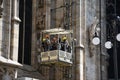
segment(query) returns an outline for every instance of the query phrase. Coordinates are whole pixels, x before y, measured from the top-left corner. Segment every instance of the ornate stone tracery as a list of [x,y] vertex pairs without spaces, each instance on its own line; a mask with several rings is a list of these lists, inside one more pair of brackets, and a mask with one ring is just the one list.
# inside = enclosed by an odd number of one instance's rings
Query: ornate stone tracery
[[15,80],[15,75],[16,69],[14,68],[8,67],[10,68],[2,66],[0,68],[0,80]]
[[36,23],[37,37],[37,44],[38,48],[37,46],[37,51],[40,52],[40,31],[45,29],[45,22],[46,18],[45,20],[46,16],[44,12],[45,8],[45,1],[43,0],[38,0],[37,4],[36,13]]
[[36,22],[37,20],[36,25],[37,29],[41,30],[45,29],[45,20],[44,7],[44,0],[39,0],[37,6],[37,11]]

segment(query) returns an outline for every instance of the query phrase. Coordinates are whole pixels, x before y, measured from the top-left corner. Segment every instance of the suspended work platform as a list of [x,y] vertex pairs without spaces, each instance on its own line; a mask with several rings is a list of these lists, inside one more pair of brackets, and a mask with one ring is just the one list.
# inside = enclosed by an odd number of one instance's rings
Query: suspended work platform
[[51,64],[55,64],[61,66],[71,66],[72,64],[73,58],[72,60],[73,56],[73,50],[74,52],[73,47],[73,31],[71,30],[67,30],[56,28],[54,29],[44,30],[39,34],[41,34],[40,36],[41,48],[40,46],[41,50],[40,55],[38,57],[40,64],[51,65]]

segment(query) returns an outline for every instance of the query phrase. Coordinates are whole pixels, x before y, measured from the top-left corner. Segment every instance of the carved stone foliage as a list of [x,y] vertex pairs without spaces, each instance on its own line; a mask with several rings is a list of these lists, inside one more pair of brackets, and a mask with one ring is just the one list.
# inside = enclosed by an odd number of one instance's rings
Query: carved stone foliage
[[43,8],[44,6],[44,0],[39,0],[38,3],[38,8]]
[[40,52],[41,51],[40,48],[41,50],[40,45],[40,32],[39,34],[40,31],[45,29],[45,16],[46,18],[45,14],[44,9],[45,11],[45,5],[44,0],[38,0],[37,4],[37,8],[36,11],[37,9],[36,16],[36,22],[37,36],[37,51]]
[[44,7],[45,3],[44,5],[44,0],[39,0],[37,4],[37,9],[36,22],[37,20],[36,25],[38,31],[38,29],[41,30],[45,29],[45,20]]
[[4,67],[0,67],[0,80],[15,80],[15,72],[16,72],[15,68],[10,68]]
[[[96,27],[98,23],[98,19],[96,18],[95,20],[97,21],[94,21],[92,25],[89,27],[87,32],[89,33],[87,33],[88,37],[88,44],[89,46],[88,47],[90,55],[90,57],[94,56],[95,50],[93,49],[97,48],[93,45],[92,40],[95,35],[95,27]],[[99,32],[98,35],[99,37]]]

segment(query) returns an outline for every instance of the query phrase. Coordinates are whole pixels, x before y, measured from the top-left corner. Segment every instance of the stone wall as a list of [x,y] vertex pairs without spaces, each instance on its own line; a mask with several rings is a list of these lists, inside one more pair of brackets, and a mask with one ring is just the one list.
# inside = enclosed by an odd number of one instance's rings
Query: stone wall
[[[85,65],[86,69],[86,80],[101,80],[102,77],[103,79],[104,80],[108,80],[106,79],[107,77],[108,76],[101,76],[101,74],[103,74],[102,70],[102,66],[104,66],[104,71],[106,72],[107,69],[105,68],[107,67],[106,64],[106,63],[101,64],[103,63],[101,62],[105,62],[105,60],[101,54],[106,54],[106,53],[105,49],[103,45],[105,44],[103,44],[105,41],[105,24],[103,23],[101,23],[106,21],[105,20],[105,5],[103,0],[101,3],[101,10],[100,9],[100,4],[99,0],[86,0],[86,35],[85,35],[86,37],[85,46],[86,44],[85,51],[86,62],[85,60],[86,67]],[[100,27],[100,24],[101,24],[102,25],[101,32],[100,34],[100,31],[97,31],[98,36],[102,39],[99,40],[101,40],[101,44],[96,46],[92,44],[92,40],[94,36],[96,30],[95,29],[96,25],[98,27]],[[100,16],[101,16],[101,20],[102,22],[100,23]],[[104,75],[106,75],[106,73],[104,73]],[[100,14],[100,10],[101,12]]]
[[[101,72],[100,52],[101,54],[100,48],[100,44],[99,46],[95,46],[91,43],[94,36],[94,30],[95,26],[99,23],[99,14],[100,16],[99,9],[99,0],[73,0],[75,3],[75,11],[74,9],[72,13],[75,14],[71,16],[74,18],[72,24],[73,24],[73,28],[71,27],[73,30],[74,28],[74,36],[76,39],[75,51],[76,51],[74,55],[75,55],[75,62],[74,69],[75,75],[73,72],[75,79],[76,80],[100,80],[101,78]],[[43,29],[48,29],[56,27],[60,27],[63,28],[63,24],[61,21],[64,16],[63,16],[65,13],[65,8],[61,8],[56,10],[56,12],[54,16],[55,24],[53,25],[51,22],[51,9],[53,9],[55,7],[59,7],[63,5],[64,5],[64,0],[60,1],[61,0],[56,0],[55,5],[53,6],[50,0],[46,0],[44,7],[45,8],[38,8],[37,1],[35,0],[33,0],[33,18],[32,39],[33,37],[32,42],[32,64],[34,67],[39,68],[39,70],[41,73],[46,79],[47,80],[50,78],[54,78],[49,75],[55,75],[54,79],[62,79],[63,76],[63,72],[59,71],[59,67],[53,68],[47,66],[47,67],[39,65],[39,63],[37,63],[37,59],[36,58],[40,51],[38,49],[38,52],[36,51],[37,47],[36,48],[37,41],[35,40],[39,34],[39,32]],[[104,8],[105,5],[103,3],[102,10],[104,12],[101,12],[103,17],[105,15]],[[104,63],[103,62],[104,68],[103,66],[104,70],[106,70],[106,63]],[[102,37],[102,41],[104,41],[106,39]],[[101,53],[106,53],[105,50],[101,49],[104,51]],[[101,31],[103,32],[106,30],[104,29]],[[53,71],[53,69],[56,69],[56,71]],[[50,72],[53,72],[53,74],[50,74]],[[104,21],[104,18],[101,19]],[[105,59],[103,59],[103,61],[104,62]],[[105,1],[101,2],[104,3],[104,2]],[[104,73],[105,75],[106,75],[106,73]],[[63,21],[65,20],[64,18]],[[56,73],[57,71],[57,75]],[[37,15],[34,15],[35,14]],[[44,23],[41,23],[42,22]],[[54,26],[51,26],[52,25]],[[61,77],[58,77],[59,76]]]
[[[2,7],[3,5],[2,17],[1,15],[0,22],[0,80],[15,80],[13,79],[17,78],[17,72],[16,67],[20,64],[16,61],[19,61],[17,60],[18,56],[18,42],[19,38],[18,40],[19,36],[19,21],[20,23],[19,16],[15,14],[18,14],[13,12],[15,11],[16,12],[17,10],[17,7],[19,6],[15,6],[13,5],[16,5],[13,0],[3,0]],[[13,6],[15,7],[13,9]],[[0,5],[1,7],[1,2]],[[14,9],[15,8],[16,8],[16,10]]]
[[85,6],[85,0],[76,0],[76,13],[75,22],[76,24],[74,33],[75,35],[76,40],[75,51],[75,73],[76,71],[75,76],[75,80],[86,80],[85,77],[85,47],[84,43],[85,39],[85,19],[86,21],[85,16],[85,9],[86,11]]
[[[73,0],[75,3],[75,11],[74,9],[72,13],[75,14],[71,16],[74,18],[72,23],[72,20],[71,22],[72,24],[71,29],[74,29],[74,36],[76,39],[75,51],[74,55],[75,60],[74,69],[75,74],[73,73],[74,80],[100,80],[101,76],[100,77],[101,72],[100,65],[100,46],[94,46],[91,42],[94,35],[94,30],[95,26],[99,21],[99,0]],[[32,23],[32,57],[31,62],[32,60],[32,66],[24,66],[21,68],[19,68],[18,77],[26,76],[40,78],[46,78],[46,80],[53,79],[53,76],[50,75],[54,75],[54,79],[58,80],[66,78],[64,76],[65,74],[63,70],[67,69],[68,68],[55,67],[55,66],[51,68],[52,67],[41,66],[38,62],[37,56],[40,54],[39,47],[40,44],[37,44],[37,41],[39,41],[39,37],[40,31],[44,29],[48,29],[53,28],[52,26],[51,28],[51,8],[52,6],[50,0],[44,0],[45,2],[43,7],[40,3],[39,5],[37,0],[33,0],[33,5],[32,10],[33,8]],[[18,17],[12,13],[17,13],[15,12],[11,13],[9,5],[10,7],[9,1],[12,1],[10,0],[4,0],[6,2],[4,5],[6,9],[5,11],[4,9],[4,14],[3,18],[4,27],[0,27],[0,55],[5,56],[3,57],[14,59],[12,60],[17,61],[17,57],[18,45],[14,44],[17,43],[18,43],[19,25],[19,19],[15,18]],[[65,18],[63,18],[65,14],[66,8],[61,8],[57,10],[56,11],[55,18],[55,22],[54,27],[61,27],[62,29],[64,26],[64,22]],[[64,0],[57,0],[55,6],[58,7],[65,5],[64,2]],[[1,53],[1,45],[2,44],[4,45],[2,47],[5,47],[2,55]],[[106,63],[103,63],[102,70],[106,70]],[[14,68],[10,69],[12,68],[9,69],[13,71],[14,78],[15,77],[14,73],[15,69]],[[3,70],[4,73],[4,69],[0,68],[0,74]],[[102,53],[105,53],[105,50],[102,49]],[[102,40],[104,41],[105,40],[102,36]],[[103,57],[104,59],[101,61],[104,62],[105,58]],[[67,71],[70,72],[71,68]],[[15,16],[10,16],[12,14]],[[3,39],[4,43],[2,43],[2,41]],[[103,71],[105,75],[107,74]],[[103,14],[102,14],[103,17],[105,15]],[[0,26],[2,26],[1,24],[0,22]],[[10,34],[12,33],[12,37]],[[102,10],[103,12],[104,13],[104,10]],[[102,18],[103,20],[105,19],[103,18]],[[104,78],[105,80],[107,79],[105,78]],[[13,11],[15,10],[14,8]],[[104,28],[103,31],[105,30]],[[10,31],[11,31],[13,32],[9,32]]]
[[[91,42],[92,42],[92,39],[94,35],[94,31],[95,31],[94,29],[96,25],[97,23],[98,25],[98,21],[96,20],[100,20],[99,19],[97,15],[99,15],[95,12],[97,12],[97,7],[98,9],[97,4],[97,0],[86,0],[86,39],[85,46],[86,44],[85,51],[86,62],[85,60],[86,67],[85,65],[86,69],[86,80],[99,80],[99,53],[100,55],[99,50],[99,46],[95,47]],[[99,52],[96,52],[97,51]]]
[[0,69],[0,80],[15,80],[16,77],[17,79],[17,72],[15,68],[9,67],[9,68],[6,66],[1,66]]

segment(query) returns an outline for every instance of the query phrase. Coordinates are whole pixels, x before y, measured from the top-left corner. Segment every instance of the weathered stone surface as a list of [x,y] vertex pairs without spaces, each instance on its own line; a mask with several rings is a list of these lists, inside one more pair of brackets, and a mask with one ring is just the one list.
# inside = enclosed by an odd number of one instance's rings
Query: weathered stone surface
[[[70,29],[74,29],[74,38],[76,38],[75,52],[74,54],[75,56],[74,73],[72,73],[72,69],[67,67],[53,66],[42,66],[38,63],[37,56],[40,54],[38,50],[40,45],[40,44],[36,42],[39,40],[41,30],[57,27],[65,28],[64,24],[65,25],[67,21],[66,16],[66,9],[69,9],[65,7],[65,6],[68,0],[32,0],[32,37],[31,46],[32,44],[31,51],[31,56],[32,54],[31,61],[31,65],[29,66],[25,66],[20,68],[18,73],[18,77],[26,76],[39,78],[39,79],[44,77],[45,79],[46,80],[52,79],[59,80],[63,80],[67,79],[66,74],[72,75],[75,78],[71,78],[71,80],[100,80],[100,46],[95,47],[91,42],[92,38],[94,35],[94,26],[96,26],[97,22],[98,24],[97,19],[99,19],[99,0],[69,0],[71,3],[76,2],[70,8],[69,16],[70,18]],[[16,0],[4,0],[3,3],[4,8],[3,11],[3,24],[1,24],[2,22],[0,17],[0,56],[4,56],[6,58],[10,58],[15,61],[17,61],[18,55],[19,27],[19,18],[18,13],[21,13],[17,9],[17,4]],[[3,70],[7,67],[0,67],[0,80],[2,80],[3,75],[5,75],[4,78],[7,76],[7,78],[10,77],[9,79],[11,78],[11,74],[10,76]],[[105,56],[101,56],[103,57],[102,64],[102,70],[106,70],[106,62],[104,62],[105,58]],[[7,73],[12,73],[12,78],[15,77],[15,69],[8,68],[12,70],[11,71]],[[105,12],[104,9],[104,0],[103,0],[102,5],[103,5],[102,14],[102,20],[104,20],[103,17]],[[51,9],[54,9],[59,7],[61,8],[55,10],[52,15]],[[101,37],[103,42],[106,40],[103,38],[104,32],[103,34],[102,32]],[[103,71],[104,75],[105,75],[103,79],[106,80],[108,79],[104,78],[107,76],[105,71]],[[106,53],[104,49],[102,47],[102,53]],[[14,17],[18,19],[18,21],[14,20]],[[103,33],[105,29],[105,28],[102,29]],[[11,3],[13,4],[15,5],[11,5]]]
[[0,79],[3,80],[15,80],[16,76],[15,78],[16,74],[16,69],[11,67],[7,67],[2,65],[0,68],[0,74],[1,72],[0,77]]

